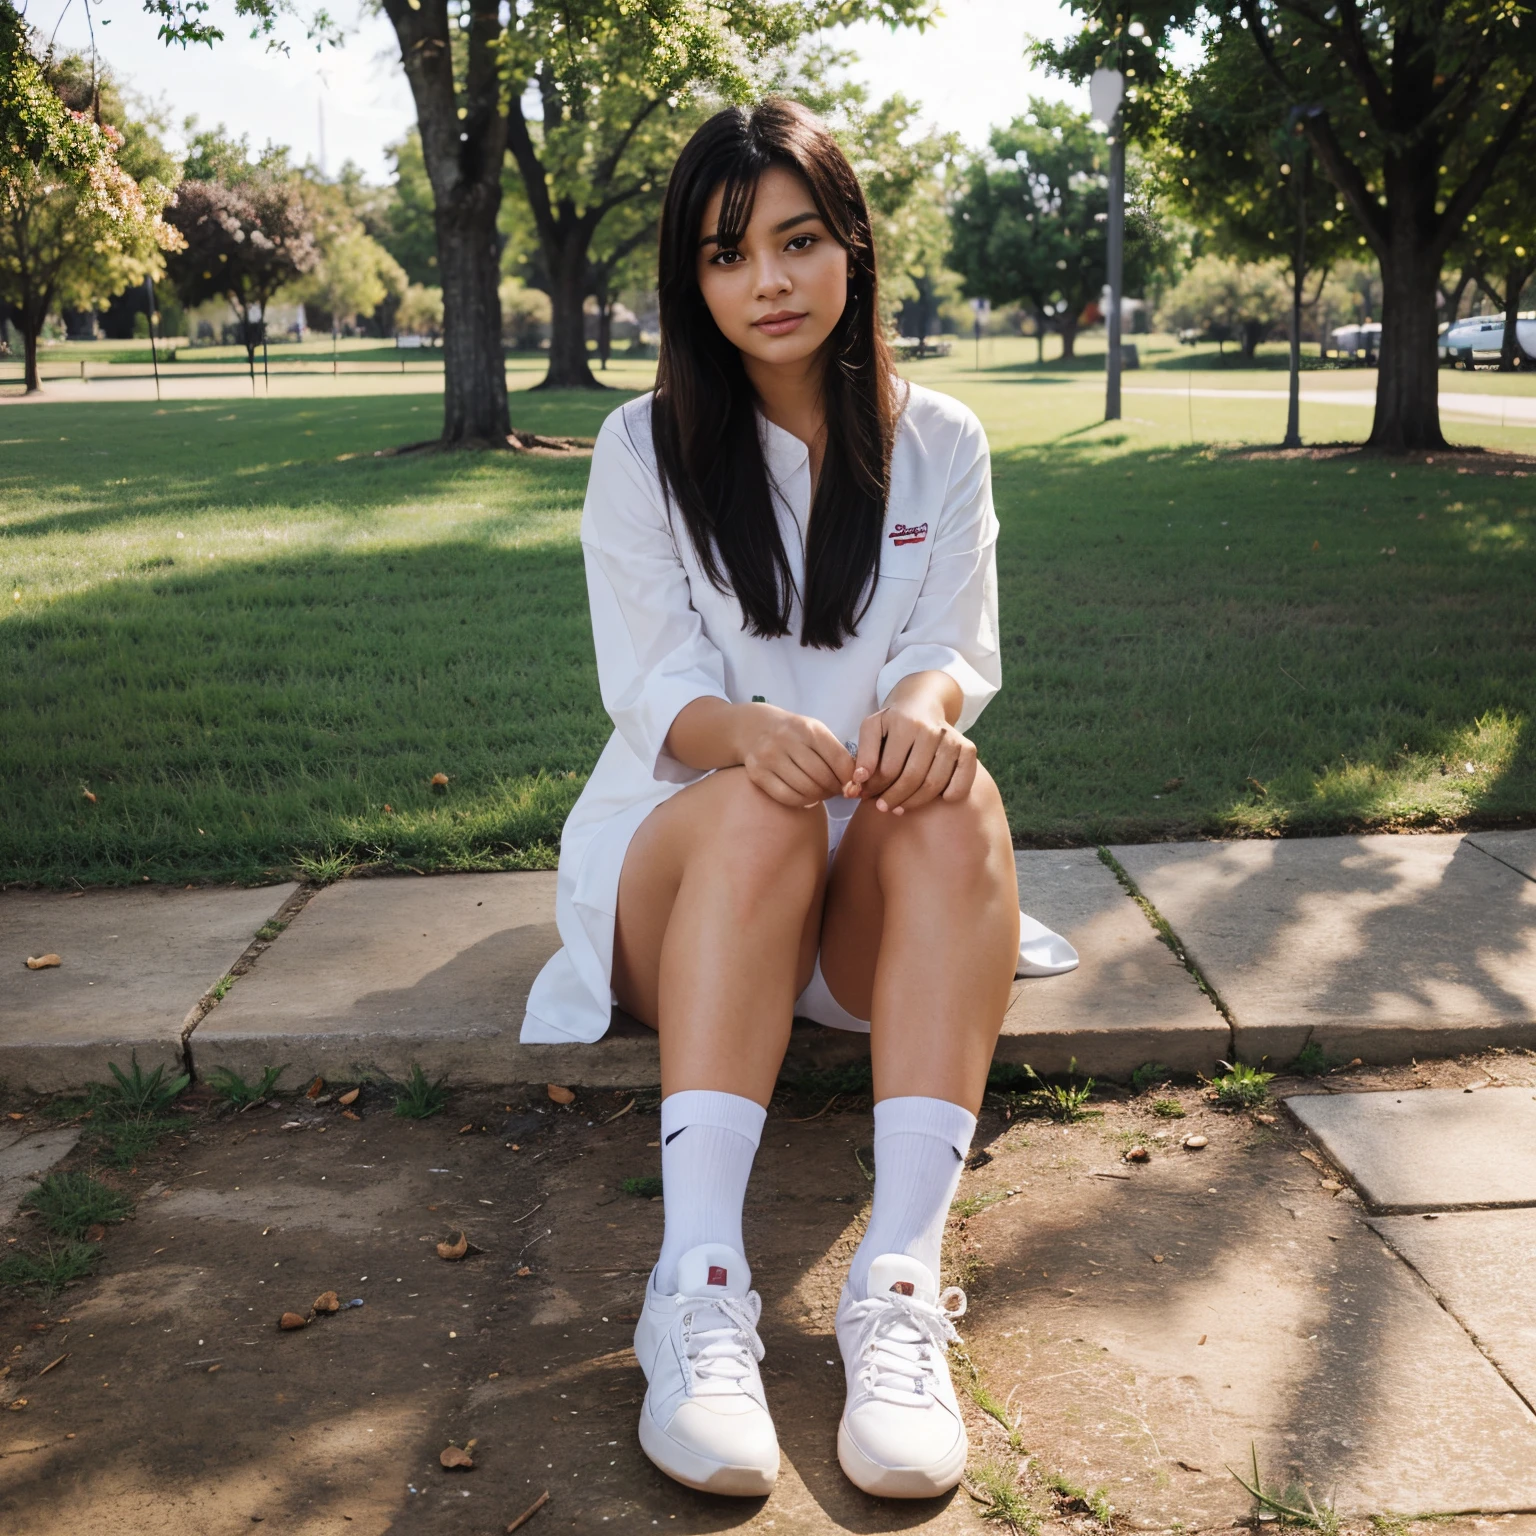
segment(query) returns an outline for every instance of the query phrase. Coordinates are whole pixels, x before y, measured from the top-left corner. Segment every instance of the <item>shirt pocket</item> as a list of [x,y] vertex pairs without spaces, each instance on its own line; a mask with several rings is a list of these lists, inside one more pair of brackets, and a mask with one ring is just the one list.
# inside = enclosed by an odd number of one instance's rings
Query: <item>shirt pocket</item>
[[927,570],[936,524],[934,518],[888,515],[883,533],[880,561],[880,578],[885,579],[921,582]]

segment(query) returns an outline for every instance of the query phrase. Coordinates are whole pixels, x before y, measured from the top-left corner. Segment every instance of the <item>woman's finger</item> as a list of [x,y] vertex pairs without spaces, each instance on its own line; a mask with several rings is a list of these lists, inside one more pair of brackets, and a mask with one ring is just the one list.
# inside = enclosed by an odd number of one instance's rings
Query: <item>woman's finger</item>
[[819,799],[814,794],[795,787],[771,769],[759,766],[748,766],[748,776],[753,785],[778,803],[794,809],[804,809],[819,803]]
[[874,778],[879,769],[884,733],[884,711],[880,711],[866,717],[861,723],[855,765],[852,775],[853,784],[861,789]]
[[831,794],[836,794],[852,779],[855,767],[854,758],[846,746],[820,721],[806,716],[807,733],[806,741],[831,777]]
[[961,752],[953,775],[942,797],[948,802],[958,802],[967,798],[975,782],[978,765],[977,750],[972,742],[962,737]]
[[[838,795],[846,779],[840,778],[811,741],[791,741],[786,748],[786,759],[807,781],[816,786],[817,798],[823,799]],[[779,767],[775,770],[785,777],[783,768]]]
[[944,793],[951,781],[961,758],[960,739],[947,731],[941,738],[928,772],[917,789],[903,804],[904,809],[913,810],[932,801]]
[[940,733],[915,732],[903,766],[892,782],[877,795],[877,809],[893,811],[903,804],[914,793],[926,778],[941,739]]

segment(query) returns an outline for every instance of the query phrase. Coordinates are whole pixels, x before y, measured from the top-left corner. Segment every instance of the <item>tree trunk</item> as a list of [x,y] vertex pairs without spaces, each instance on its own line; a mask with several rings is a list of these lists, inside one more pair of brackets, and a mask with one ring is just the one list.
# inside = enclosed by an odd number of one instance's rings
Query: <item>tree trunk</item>
[[497,215],[500,202],[500,185],[480,182],[461,186],[461,195],[446,203],[440,200],[435,217],[440,278],[443,292],[444,410],[444,444],[506,446],[510,428],[498,289]]
[[1264,327],[1261,322],[1250,320],[1242,322],[1241,335],[1241,352],[1244,359],[1250,361],[1255,357],[1257,345]]
[[23,326],[24,358],[24,387],[27,394],[39,393],[41,389],[38,367],[38,339],[40,327],[32,325],[24,317]]
[[568,388],[600,389],[605,388],[591,373],[587,357],[583,306],[589,285],[586,239],[576,236],[562,242],[564,249],[545,247],[552,313],[550,358],[547,375],[535,389]]
[[1067,362],[1075,359],[1075,341],[1078,328],[1078,321],[1073,311],[1069,308],[1058,320],[1058,327],[1062,341],[1061,362]]
[[1504,372],[1517,370],[1524,365],[1524,354],[1518,339],[1517,325],[1521,295],[1536,266],[1521,264],[1506,269],[1504,315],[1504,322],[1499,371]]
[[1382,262],[1382,324],[1375,412],[1369,445],[1390,452],[1405,452],[1446,447],[1438,416],[1438,337],[1436,295],[1439,259],[1420,242],[1400,237],[1389,246]]

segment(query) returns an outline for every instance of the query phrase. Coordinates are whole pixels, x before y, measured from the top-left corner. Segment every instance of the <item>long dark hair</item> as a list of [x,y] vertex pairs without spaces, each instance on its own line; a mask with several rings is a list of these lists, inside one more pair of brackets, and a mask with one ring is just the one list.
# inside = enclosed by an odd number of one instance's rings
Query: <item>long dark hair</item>
[[823,396],[827,439],[808,529],[800,643],[835,650],[854,633],[872,598],[878,571],[897,409],[891,357],[878,316],[876,261],[867,206],[853,169],[827,129],[807,108],[770,96],[753,108],[731,107],[707,120],[684,147],[669,181],[661,221],[659,263],[660,354],[652,413],[653,441],[663,488],[680,513],[704,571],[719,590],[734,592],[749,632],[768,639],[789,634],[795,586],[776,520],[758,433],[755,394],[737,349],[717,328],[698,286],[696,266],[701,220],[714,190],[725,188],[717,233],[724,248],[740,240],[749,221],[758,180],[772,166],[802,177],[827,228],[848,253],[850,282],[845,310],[824,344]]

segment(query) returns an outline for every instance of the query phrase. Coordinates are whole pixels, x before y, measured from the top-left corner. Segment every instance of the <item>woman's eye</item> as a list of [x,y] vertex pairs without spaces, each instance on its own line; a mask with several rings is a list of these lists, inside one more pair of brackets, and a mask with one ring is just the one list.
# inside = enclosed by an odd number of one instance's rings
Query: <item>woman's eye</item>
[[740,252],[735,250],[724,250],[712,257],[710,264],[723,266],[737,264],[742,258]]
[[816,237],[809,235],[800,235],[792,238],[788,244],[788,249],[795,250],[805,250],[815,243]]

